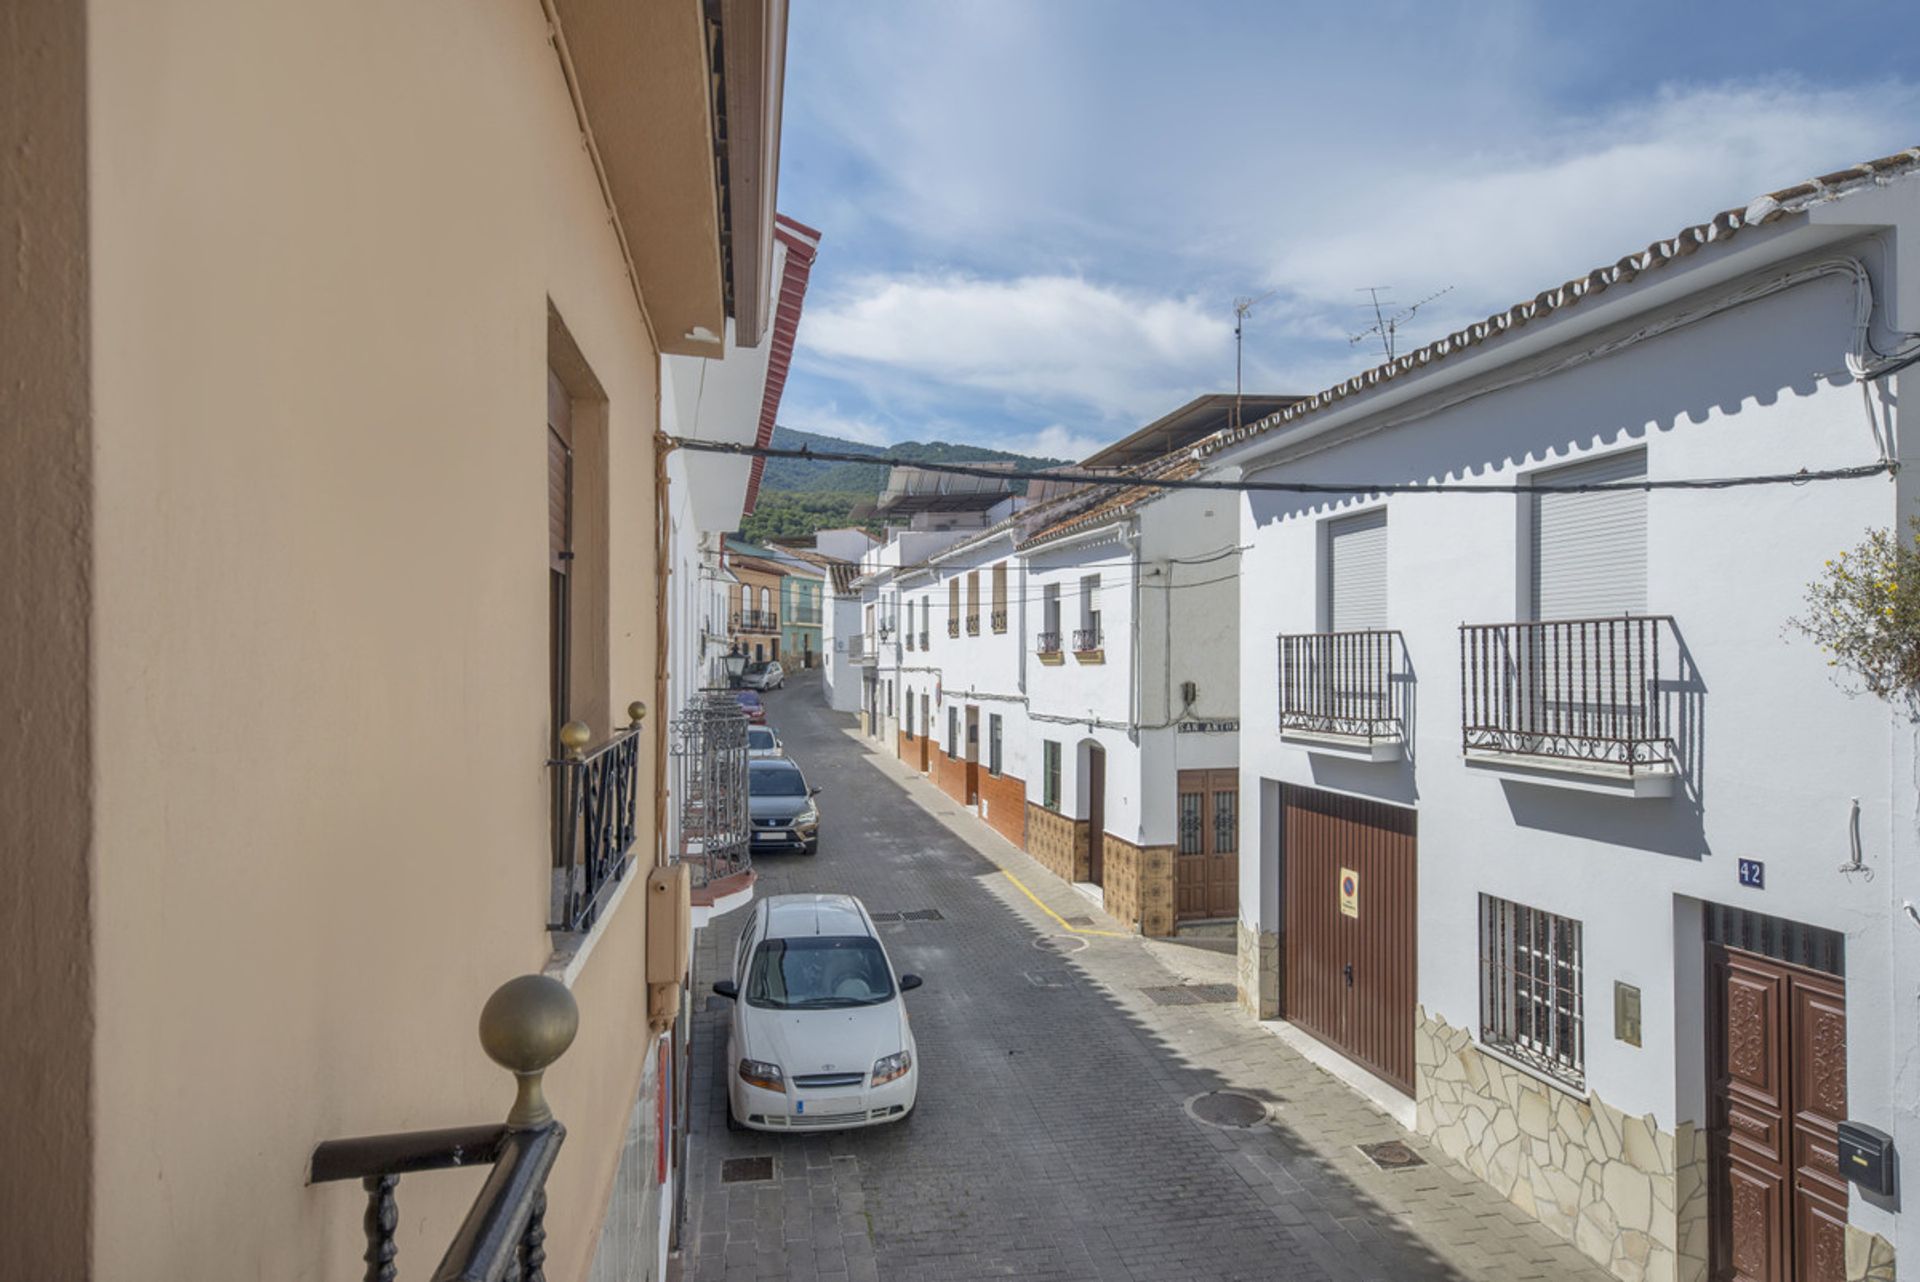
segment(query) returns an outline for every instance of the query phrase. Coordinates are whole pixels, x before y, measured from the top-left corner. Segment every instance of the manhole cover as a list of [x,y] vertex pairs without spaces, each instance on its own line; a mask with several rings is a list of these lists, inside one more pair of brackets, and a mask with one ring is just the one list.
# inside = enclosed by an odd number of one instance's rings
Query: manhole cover
[[1045,951],[1061,954],[1079,953],[1086,950],[1090,943],[1084,938],[1073,936],[1044,936],[1031,941],[1032,947]]
[[1235,986],[1226,984],[1196,984],[1153,987],[1143,988],[1142,992],[1158,1005],[1188,1005],[1222,1003],[1233,1001],[1236,995]]
[[774,1178],[773,1171],[773,1158],[769,1156],[728,1158],[722,1162],[721,1179],[722,1184],[770,1181]]
[[1265,1104],[1251,1096],[1236,1091],[1215,1091],[1200,1094],[1187,1100],[1186,1109],[1196,1120],[1211,1126],[1233,1129],[1249,1129],[1267,1120],[1268,1112]]
[[1426,1161],[1403,1141],[1394,1140],[1357,1146],[1362,1153],[1379,1168],[1385,1170],[1395,1170],[1427,1165]]
[[900,914],[902,919],[908,921],[935,921],[944,920],[943,914],[937,909],[918,910],[906,911]]

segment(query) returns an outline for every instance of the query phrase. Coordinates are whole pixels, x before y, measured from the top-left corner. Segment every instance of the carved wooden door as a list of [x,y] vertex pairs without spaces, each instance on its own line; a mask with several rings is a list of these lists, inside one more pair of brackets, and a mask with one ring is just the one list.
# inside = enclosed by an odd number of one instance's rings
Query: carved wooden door
[[1176,802],[1175,921],[1231,918],[1237,914],[1238,874],[1238,772],[1233,770],[1185,770],[1178,772]]
[[1846,1113],[1844,984],[1837,978],[1731,948],[1715,946],[1709,949],[1713,1114],[1709,1140],[1713,1166],[1714,1278],[1728,1282],[1845,1282],[1844,1249],[1848,1187],[1837,1171],[1836,1126]]

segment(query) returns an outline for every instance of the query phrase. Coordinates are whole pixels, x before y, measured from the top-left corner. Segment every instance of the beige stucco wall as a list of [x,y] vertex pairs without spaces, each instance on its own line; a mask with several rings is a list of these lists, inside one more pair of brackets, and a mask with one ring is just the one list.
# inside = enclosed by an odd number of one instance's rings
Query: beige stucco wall
[[[537,5],[529,0],[423,5],[96,0],[89,21],[96,445],[97,1119],[97,1275],[104,1277],[340,1278],[359,1275],[361,1193],[356,1186],[303,1187],[306,1155],[321,1138],[483,1121],[505,1115],[511,1084],[477,1049],[474,1022],[490,989],[545,962],[547,669],[544,399],[549,298],[609,394],[610,703],[651,696],[654,668],[652,456],[657,364]],[[577,983],[583,1031],[549,1084],[570,1136],[550,1184],[550,1277],[582,1277],[642,1067],[640,903],[630,895]],[[430,1268],[481,1177],[471,1173],[407,1177],[400,1184],[402,1272]]]
[[78,8],[53,0],[0,5],[0,262],[0,508],[0,1027],[8,1040],[0,1077],[10,1116],[6,1161],[0,1163],[0,1225],[7,1225],[6,1276],[77,1279],[85,1274],[90,1221],[92,964],[89,902],[91,822],[89,435],[86,230],[85,21]]

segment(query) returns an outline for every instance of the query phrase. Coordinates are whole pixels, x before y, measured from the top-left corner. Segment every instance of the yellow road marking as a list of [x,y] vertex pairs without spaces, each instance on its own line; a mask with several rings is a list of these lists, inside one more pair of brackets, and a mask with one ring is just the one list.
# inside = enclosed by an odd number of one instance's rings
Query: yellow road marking
[[1081,928],[1070,925],[1065,919],[1044,903],[1022,882],[1012,872],[1002,869],[1003,875],[1045,913],[1055,921],[1063,930],[1073,934],[1117,938],[1133,938],[1130,933]]

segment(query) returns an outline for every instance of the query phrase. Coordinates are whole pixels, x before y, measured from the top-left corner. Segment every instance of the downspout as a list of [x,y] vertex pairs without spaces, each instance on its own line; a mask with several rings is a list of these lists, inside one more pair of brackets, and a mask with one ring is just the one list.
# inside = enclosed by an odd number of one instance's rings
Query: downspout
[[1131,735],[1137,747],[1141,744],[1137,727],[1139,719],[1140,647],[1140,616],[1139,612],[1141,559],[1139,522],[1137,516],[1130,519],[1122,537],[1131,549],[1130,672],[1128,687],[1128,725],[1134,728]]
[[[671,574],[671,521],[669,495],[668,459],[674,447],[665,433],[656,430],[654,445],[656,650],[653,709],[654,717],[653,733],[655,828],[655,867],[666,867],[669,861],[667,809],[667,689],[670,648],[668,590]],[[658,428],[662,399],[660,377],[655,377],[655,423]]]

